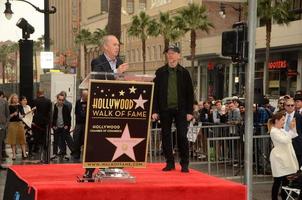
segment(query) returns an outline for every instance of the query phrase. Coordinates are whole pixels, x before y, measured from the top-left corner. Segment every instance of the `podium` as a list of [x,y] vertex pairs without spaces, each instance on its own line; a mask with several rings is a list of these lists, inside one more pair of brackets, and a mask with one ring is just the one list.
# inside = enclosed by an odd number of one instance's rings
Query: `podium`
[[149,137],[154,85],[152,81],[155,76],[145,75],[117,74],[113,73],[93,72],[86,77],[80,85],[80,89],[88,89],[88,96],[84,144],[83,165],[84,168],[102,168],[93,178],[93,181],[118,180],[126,180],[135,181],[135,178],[125,172],[120,168],[129,167],[146,167],[148,143]]

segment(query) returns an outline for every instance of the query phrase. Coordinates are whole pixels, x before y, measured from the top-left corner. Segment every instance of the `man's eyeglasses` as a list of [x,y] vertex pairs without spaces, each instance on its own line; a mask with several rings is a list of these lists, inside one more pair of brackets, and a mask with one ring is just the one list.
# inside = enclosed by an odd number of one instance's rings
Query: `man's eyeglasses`
[[286,106],[290,107],[294,107],[296,105],[292,104],[287,104]]

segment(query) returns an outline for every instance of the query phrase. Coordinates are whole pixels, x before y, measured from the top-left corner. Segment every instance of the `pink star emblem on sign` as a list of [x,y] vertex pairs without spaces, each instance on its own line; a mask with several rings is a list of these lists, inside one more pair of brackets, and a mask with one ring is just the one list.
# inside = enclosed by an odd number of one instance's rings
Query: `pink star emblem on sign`
[[142,98],[142,94],[141,96],[140,94],[139,99],[133,99],[133,100],[136,104],[135,109],[139,107],[142,107],[140,108],[144,109],[144,103],[145,103],[149,100],[145,100]]
[[114,145],[116,146],[116,150],[113,156],[112,161],[116,160],[118,158],[122,155],[125,154],[133,160],[136,161],[136,160],[133,148],[135,146],[144,140],[146,139],[144,138],[131,138],[128,126],[128,124],[127,123],[121,137],[119,138],[105,138]]

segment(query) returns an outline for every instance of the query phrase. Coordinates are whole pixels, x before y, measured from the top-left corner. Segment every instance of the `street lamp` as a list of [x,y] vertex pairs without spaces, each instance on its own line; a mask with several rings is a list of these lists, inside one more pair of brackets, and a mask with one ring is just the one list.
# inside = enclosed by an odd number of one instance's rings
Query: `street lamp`
[[6,18],[9,20],[13,17],[12,16],[13,13],[11,9],[11,2],[10,4],[9,0],[7,0],[7,2],[5,4],[5,8],[6,8],[4,12]]
[[[44,0],[44,10],[34,5],[28,1],[24,0],[15,0],[18,1],[24,2],[31,5],[37,11],[44,14],[44,29],[45,33],[44,33],[45,51],[49,51],[50,47],[49,27],[49,14],[53,14],[56,13],[56,7],[52,6],[51,5],[51,9],[49,9],[49,0]],[[11,9],[11,3],[7,0],[7,1],[5,4],[5,9],[4,13],[7,19],[11,19],[13,13]]]
[[235,7],[231,5],[224,3],[220,3],[220,7],[219,14],[222,18],[225,18],[226,17],[226,13],[225,9],[227,5],[228,6],[230,7],[239,13],[238,18],[238,22],[242,21],[241,20],[241,16],[243,8],[242,7],[240,3],[239,2],[239,6],[237,7]]

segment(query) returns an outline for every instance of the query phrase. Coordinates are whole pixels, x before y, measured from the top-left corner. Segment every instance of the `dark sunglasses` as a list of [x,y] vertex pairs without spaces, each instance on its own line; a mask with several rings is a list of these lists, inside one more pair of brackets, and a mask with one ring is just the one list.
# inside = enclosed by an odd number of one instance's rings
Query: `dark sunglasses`
[[286,106],[290,107],[294,107],[296,105],[292,104],[287,104]]

